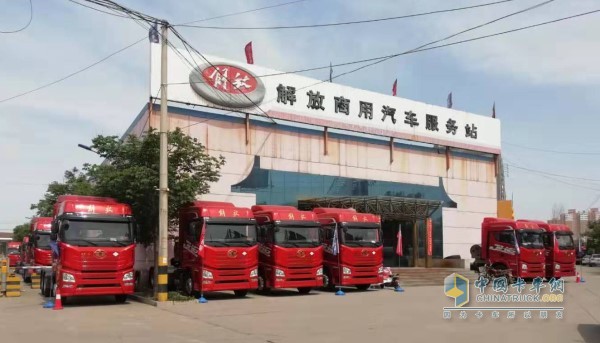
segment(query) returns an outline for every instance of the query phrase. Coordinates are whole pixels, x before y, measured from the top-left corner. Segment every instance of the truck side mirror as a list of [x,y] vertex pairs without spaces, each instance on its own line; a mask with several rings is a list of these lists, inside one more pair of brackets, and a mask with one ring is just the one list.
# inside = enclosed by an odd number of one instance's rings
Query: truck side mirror
[[51,233],[58,233],[59,229],[58,224],[57,222],[53,222],[51,225]]
[[[50,236],[51,241],[56,241],[58,237],[57,233],[51,233]],[[38,239],[39,241],[39,237],[38,235]]]

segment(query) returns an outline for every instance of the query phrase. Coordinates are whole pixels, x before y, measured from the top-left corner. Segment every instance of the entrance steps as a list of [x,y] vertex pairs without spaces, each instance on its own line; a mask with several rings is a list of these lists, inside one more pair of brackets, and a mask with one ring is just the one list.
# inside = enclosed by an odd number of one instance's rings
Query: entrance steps
[[403,286],[442,286],[446,277],[453,273],[457,273],[467,278],[472,281],[476,280],[478,278],[478,274],[467,269],[459,268],[420,268],[391,268],[393,275],[398,275],[400,284]]

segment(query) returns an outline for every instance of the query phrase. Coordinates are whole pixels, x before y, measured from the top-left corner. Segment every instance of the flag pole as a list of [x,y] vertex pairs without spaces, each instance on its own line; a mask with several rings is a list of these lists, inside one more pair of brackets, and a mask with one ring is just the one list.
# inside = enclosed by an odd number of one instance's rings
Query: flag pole
[[339,277],[338,290],[335,294],[337,295],[335,296],[344,296],[345,294],[342,290],[342,274],[343,268],[341,265],[340,255],[341,253],[341,246],[339,243],[340,239],[339,230],[338,224],[336,222],[335,231],[335,236],[336,240],[334,243],[337,247],[336,251],[337,255],[338,263],[338,271]]

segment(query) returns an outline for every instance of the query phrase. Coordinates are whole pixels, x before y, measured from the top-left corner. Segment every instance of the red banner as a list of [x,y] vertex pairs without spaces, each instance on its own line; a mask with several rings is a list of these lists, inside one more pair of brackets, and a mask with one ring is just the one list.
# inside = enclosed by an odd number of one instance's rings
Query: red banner
[[432,221],[429,217],[426,221],[427,237],[427,256],[432,256],[432,248],[433,244],[432,233]]
[[252,42],[249,42],[245,47],[245,52],[248,65],[249,64],[253,64],[253,57]]

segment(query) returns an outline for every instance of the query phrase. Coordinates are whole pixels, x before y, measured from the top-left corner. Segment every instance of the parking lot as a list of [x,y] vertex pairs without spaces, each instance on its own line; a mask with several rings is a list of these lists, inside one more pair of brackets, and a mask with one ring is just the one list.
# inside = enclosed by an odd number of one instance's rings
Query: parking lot
[[584,268],[585,283],[579,284],[569,279],[565,286],[564,318],[528,319],[518,316],[514,319],[486,317],[479,319],[471,315],[466,319],[443,319],[442,308],[454,303],[443,294],[442,286],[415,287],[407,288],[403,294],[390,289],[359,292],[348,290],[345,296],[336,296],[332,293],[318,292],[303,296],[293,292],[279,292],[269,296],[251,294],[245,299],[238,299],[227,293],[213,294],[208,297],[209,302],[205,304],[194,302],[163,303],[156,307],[132,301],[122,305],[115,304],[113,298],[89,298],[75,299],[60,312],[41,308],[44,301],[36,290],[25,288],[21,298],[0,298],[0,324],[3,342],[30,342],[40,340],[46,342],[240,342],[368,342],[378,341],[429,342],[435,341],[460,342],[483,341],[487,342],[528,341],[563,342],[600,342],[600,268]]

